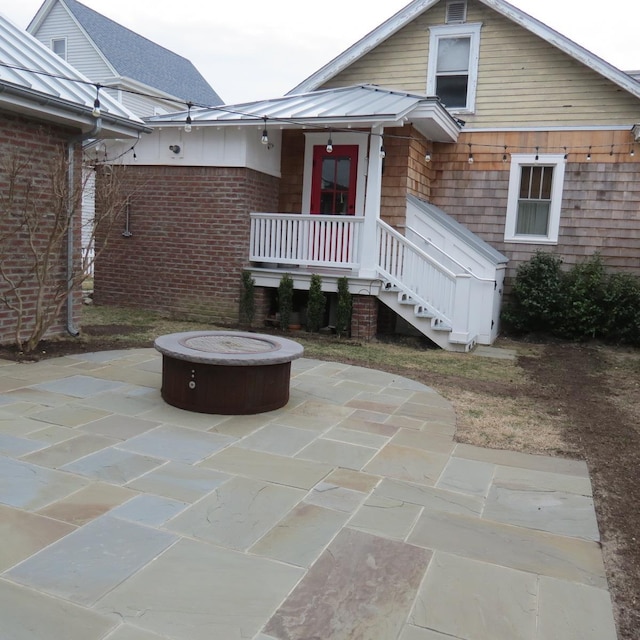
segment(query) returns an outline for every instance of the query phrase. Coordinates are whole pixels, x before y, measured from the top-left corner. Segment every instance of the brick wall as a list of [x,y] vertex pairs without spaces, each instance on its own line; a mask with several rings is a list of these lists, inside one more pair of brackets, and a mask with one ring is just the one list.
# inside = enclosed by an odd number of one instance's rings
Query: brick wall
[[276,211],[278,204],[278,179],[244,168],[128,166],[125,172],[125,183],[136,192],[130,202],[130,238],[123,238],[121,229],[112,230],[107,249],[100,255],[96,263],[94,299],[97,304],[109,304],[150,309],[214,323],[233,325],[237,323],[242,268],[249,262],[250,211]]
[[366,341],[371,340],[377,333],[378,311],[378,301],[375,296],[354,295],[352,299],[351,338]]
[[[52,183],[52,176],[55,171],[59,175],[58,182],[66,185],[67,142],[74,132],[65,128],[50,126],[7,114],[0,114],[0,204],[2,208],[0,220],[0,261],[8,278],[22,283],[19,288],[22,305],[21,314],[0,302],[0,344],[13,343],[19,314],[26,324],[21,336],[25,338],[33,327],[33,314],[39,289],[36,280],[31,273],[36,262],[31,256],[30,241],[35,241],[36,252],[40,256],[45,255],[44,248],[51,234],[53,217],[50,213],[55,205]],[[52,283],[45,293],[45,300],[52,301],[51,291],[65,286],[67,269],[66,239],[53,256],[53,266],[47,271]],[[24,220],[25,204],[28,200],[34,205],[33,212],[39,226],[36,233],[16,232],[17,225]],[[55,315],[45,338],[66,333],[66,305]],[[13,161],[21,164],[21,168],[17,170],[18,184],[12,206],[9,192],[11,168]],[[75,245],[80,253],[80,218],[79,213],[74,219]],[[79,296],[76,295],[74,320],[77,320],[80,305]],[[0,287],[3,293],[10,291],[6,281],[0,278]],[[81,156],[79,149],[76,155],[76,166],[80,167]],[[7,293],[12,304],[18,303],[16,296]],[[30,201],[25,195],[27,186],[30,192]],[[77,185],[82,180],[78,172]]]

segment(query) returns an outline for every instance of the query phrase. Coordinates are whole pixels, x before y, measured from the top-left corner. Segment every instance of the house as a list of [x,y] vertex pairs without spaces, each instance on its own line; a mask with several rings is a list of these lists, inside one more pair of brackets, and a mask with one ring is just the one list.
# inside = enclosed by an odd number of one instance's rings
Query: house
[[[139,146],[136,160],[125,154],[121,162],[134,166],[150,187],[132,206],[133,238],[113,240],[111,252],[99,266],[96,288],[97,300],[188,312],[220,322],[236,321],[241,269],[250,268],[265,307],[283,272],[290,272],[299,290],[306,290],[312,272],[321,273],[326,292],[334,292],[338,278],[347,275],[354,298],[352,335],[365,339],[399,321],[413,326],[443,348],[461,350],[492,343],[498,333],[501,298],[518,265],[540,250],[555,252],[571,265],[598,250],[608,267],[640,273],[640,157],[640,83],[503,0],[415,0],[281,98],[210,109],[187,110],[147,119],[154,132]],[[144,269],[149,277],[122,290],[130,274]]]
[[221,104],[222,100],[190,61],[128,29],[75,0],[45,0],[28,26],[27,31],[93,81],[109,88],[108,92],[132,112],[141,117],[174,111],[185,107],[188,102],[210,106]]
[[[0,15],[0,202],[3,208],[0,223],[0,343],[15,342],[21,319],[25,334],[32,330],[39,296],[50,297],[53,290],[70,286],[72,272],[77,272],[79,256],[80,219],[74,210],[72,199],[55,198],[52,193],[51,173],[53,169],[63,171],[56,182],[70,193],[76,192],[81,179],[82,143],[88,139],[105,139],[134,140],[149,130],[143,122],[106,93],[100,91],[84,76],[30,35]],[[79,298],[72,289],[66,305],[55,314],[47,336],[76,331]],[[64,212],[60,223],[65,234],[64,245],[47,251],[47,243],[52,234],[53,212],[62,208]],[[34,255],[46,255],[53,261],[34,274]],[[45,273],[54,276],[51,286],[41,286],[38,281]],[[67,233],[66,216],[72,217]]]

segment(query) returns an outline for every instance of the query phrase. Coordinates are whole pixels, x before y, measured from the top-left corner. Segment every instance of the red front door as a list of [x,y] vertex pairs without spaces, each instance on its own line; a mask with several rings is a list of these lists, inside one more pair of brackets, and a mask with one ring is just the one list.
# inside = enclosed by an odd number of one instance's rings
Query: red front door
[[311,197],[311,213],[320,214],[355,215],[356,186],[358,151],[358,145],[334,145],[330,154],[324,145],[314,146]]

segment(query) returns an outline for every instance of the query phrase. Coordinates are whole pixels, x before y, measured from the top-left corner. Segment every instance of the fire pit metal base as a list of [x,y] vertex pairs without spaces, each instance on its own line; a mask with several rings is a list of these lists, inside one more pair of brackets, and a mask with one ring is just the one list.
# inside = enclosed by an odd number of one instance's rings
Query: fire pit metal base
[[296,342],[275,336],[241,332],[211,331],[196,331],[161,336],[155,340],[155,348],[163,355],[161,396],[167,403],[182,409],[199,412],[232,415],[252,414],[275,410],[285,405],[289,399],[291,361],[302,356],[304,348]]

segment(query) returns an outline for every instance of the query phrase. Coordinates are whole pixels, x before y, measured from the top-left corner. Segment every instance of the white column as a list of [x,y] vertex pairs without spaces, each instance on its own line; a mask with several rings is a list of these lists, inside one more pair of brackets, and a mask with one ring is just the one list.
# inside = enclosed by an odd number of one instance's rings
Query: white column
[[380,125],[372,128],[372,134],[370,138],[364,213],[364,222],[360,240],[362,244],[361,248],[359,277],[375,278],[377,274],[378,251],[377,246],[377,221],[380,217],[382,169],[382,159],[380,155],[380,149],[382,145],[382,135],[384,127]]

